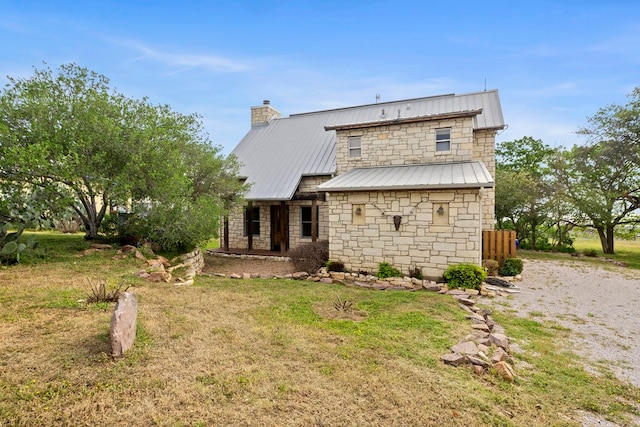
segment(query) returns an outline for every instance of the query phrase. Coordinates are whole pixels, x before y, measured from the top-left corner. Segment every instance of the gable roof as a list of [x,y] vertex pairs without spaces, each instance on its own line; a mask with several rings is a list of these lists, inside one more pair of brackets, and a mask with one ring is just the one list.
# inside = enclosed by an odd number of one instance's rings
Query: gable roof
[[232,152],[241,162],[240,174],[252,185],[247,197],[251,200],[291,200],[302,178],[306,176],[331,175],[336,172],[335,157],[335,129],[357,126],[376,125],[381,122],[388,123],[427,119],[445,115],[473,115],[473,129],[504,129],[504,121],[497,90],[458,95],[452,94],[380,103],[292,115],[284,118],[274,119],[265,125],[253,126]]
[[482,161],[471,161],[469,162],[459,162],[376,167],[358,168],[350,170],[318,186],[319,190],[328,192],[337,191],[412,190],[427,189],[464,188],[494,187],[494,180]]

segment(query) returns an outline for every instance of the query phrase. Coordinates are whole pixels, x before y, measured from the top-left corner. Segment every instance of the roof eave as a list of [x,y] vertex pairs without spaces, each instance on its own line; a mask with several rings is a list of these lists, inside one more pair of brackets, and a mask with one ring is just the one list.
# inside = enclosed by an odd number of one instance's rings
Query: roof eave
[[476,109],[474,110],[469,110],[457,112],[410,117],[381,120],[372,122],[352,123],[326,126],[324,127],[325,131],[338,130],[344,130],[357,129],[389,125],[410,123],[437,120],[476,116],[482,113],[482,109]]
[[329,192],[353,192],[376,191],[390,191],[413,190],[427,190],[450,189],[483,188],[490,188],[494,187],[494,182],[486,182],[488,183],[458,184],[425,185],[423,186],[418,185],[398,186],[386,186],[364,187],[323,187],[319,186],[316,188],[320,191]]

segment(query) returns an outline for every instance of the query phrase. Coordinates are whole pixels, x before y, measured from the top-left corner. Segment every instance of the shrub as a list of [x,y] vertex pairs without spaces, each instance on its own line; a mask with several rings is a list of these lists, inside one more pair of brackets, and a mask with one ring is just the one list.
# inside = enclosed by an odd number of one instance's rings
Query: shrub
[[344,263],[337,261],[333,261],[329,260],[326,265],[327,269],[327,271],[336,272],[344,272],[345,268]]
[[322,266],[326,265],[329,257],[329,246],[327,241],[316,241],[302,244],[292,249],[287,253],[296,270],[303,271],[313,274],[319,270]]
[[402,276],[401,272],[397,269],[393,267],[388,263],[384,262],[383,262],[379,264],[378,272],[376,274],[377,277],[382,279],[392,277],[400,277]]
[[507,258],[502,266],[499,271],[501,276],[514,276],[521,273],[523,269],[523,261],[519,258]]
[[498,274],[499,268],[500,267],[498,261],[491,259],[485,259],[481,262],[483,266],[487,272],[488,276],[495,276]]
[[593,249],[586,249],[582,251],[583,255],[589,257],[597,257],[597,250]]
[[468,263],[460,263],[462,264],[452,265],[447,268],[444,275],[451,288],[466,288],[479,290],[480,287],[487,275],[486,271],[481,266]]

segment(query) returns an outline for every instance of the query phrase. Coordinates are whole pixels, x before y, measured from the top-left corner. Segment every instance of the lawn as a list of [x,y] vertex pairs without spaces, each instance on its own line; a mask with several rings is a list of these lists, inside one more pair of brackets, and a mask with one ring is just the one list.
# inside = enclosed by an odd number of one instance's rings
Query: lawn
[[[603,254],[599,239],[596,237],[579,236],[575,238],[574,247],[578,254],[583,254],[585,250],[594,250],[596,253],[596,257],[589,257],[581,256],[580,259],[586,262],[606,263],[609,260],[615,260],[625,262],[629,268],[640,269],[640,240],[615,240],[614,247],[615,254]],[[567,254],[524,250],[518,250],[519,256],[540,259],[550,259],[567,258],[571,255]]]
[[[439,357],[471,331],[471,326],[451,296],[425,292],[385,292],[290,280],[239,280],[198,276],[195,285],[184,287],[143,282],[133,276],[143,262],[132,259],[112,259],[116,249],[83,257],[77,256],[86,244],[79,235],[40,234],[41,248],[18,265],[0,269],[0,425],[120,425],[207,426],[212,425],[299,426],[405,425],[464,426],[581,425],[578,411],[587,411],[623,424],[639,413],[640,391],[617,380],[605,371],[596,375],[585,372],[576,355],[557,345],[569,332],[558,327],[497,312],[496,317],[525,352],[515,354],[516,383],[509,383],[490,373],[478,377],[470,369],[445,366]],[[118,361],[110,358],[109,325],[113,305],[86,305],[87,279],[105,279],[112,287],[124,281],[139,298],[138,336],[133,349]],[[353,303],[351,310],[337,310],[334,303],[339,299]]]

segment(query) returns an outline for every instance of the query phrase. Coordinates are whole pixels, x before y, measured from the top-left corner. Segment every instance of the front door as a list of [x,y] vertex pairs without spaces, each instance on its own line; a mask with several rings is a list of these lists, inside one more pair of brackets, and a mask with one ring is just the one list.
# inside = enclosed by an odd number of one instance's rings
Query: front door
[[288,230],[289,216],[288,206],[283,203],[279,205],[271,205],[271,250],[275,251],[286,252],[289,248],[289,234]]

